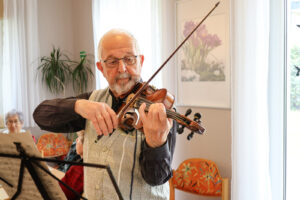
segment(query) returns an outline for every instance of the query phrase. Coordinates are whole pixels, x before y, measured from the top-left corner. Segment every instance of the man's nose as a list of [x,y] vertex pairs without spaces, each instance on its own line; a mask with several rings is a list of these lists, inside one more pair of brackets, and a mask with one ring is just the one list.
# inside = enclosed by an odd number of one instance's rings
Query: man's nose
[[125,62],[121,59],[119,61],[118,71],[122,73],[125,72],[126,72],[127,69],[126,66]]

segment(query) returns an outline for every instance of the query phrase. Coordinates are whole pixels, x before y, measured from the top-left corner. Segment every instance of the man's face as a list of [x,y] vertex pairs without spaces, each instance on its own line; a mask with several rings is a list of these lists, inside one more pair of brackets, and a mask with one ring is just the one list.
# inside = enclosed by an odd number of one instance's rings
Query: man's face
[[[143,55],[137,55],[137,51],[135,47],[135,44],[131,37],[130,37],[125,34],[115,34],[113,35],[109,35],[104,38],[102,42],[102,61],[97,63],[97,67],[102,73],[108,82],[109,86],[112,91],[117,97],[128,92],[135,84],[139,80],[142,66],[144,58]],[[132,58],[136,59],[136,63],[131,65],[132,64],[126,64],[126,60],[120,58]],[[110,61],[114,60],[117,65],[111,65],[111,62],[103,62],[108,60]],[[119,61],[114,59],[120,59]]]
[[19,133],[21,130],[23,125],[24,124],[20,122],[18,115],[14,115],[10,117],[7,120],[6,124],[8,129],[9,129],[9,133]]

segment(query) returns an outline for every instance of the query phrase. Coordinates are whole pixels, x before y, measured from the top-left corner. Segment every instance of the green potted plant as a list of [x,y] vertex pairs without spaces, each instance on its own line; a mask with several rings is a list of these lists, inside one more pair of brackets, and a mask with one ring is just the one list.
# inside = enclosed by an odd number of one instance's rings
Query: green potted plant
[[44,56],[40,59],[41,63],[37,69],[41,71],[42,77],[42,82],[44,82],[49,90],[53,93],[58,94],[62,92],[65,92],[65,86],[68,80],[69,74],[71,73],[70,64],[71,62],[67,55],[61,52],[60,48],[57,48],[57,50],[54,46],[53,49],[50,55],[50,57],[46,56]]
[[93,63],[92,59],[87,59],[87,55],[85,51],[81,51],[80,54],[80,61],[76,63],[75,64],[74,68],[71,73],[73,89],[76,94],[80,94],[86,91],[87,89],[88,83],[90,76],[94,77],[92,70],[90,69],[90,65],[91,67]]

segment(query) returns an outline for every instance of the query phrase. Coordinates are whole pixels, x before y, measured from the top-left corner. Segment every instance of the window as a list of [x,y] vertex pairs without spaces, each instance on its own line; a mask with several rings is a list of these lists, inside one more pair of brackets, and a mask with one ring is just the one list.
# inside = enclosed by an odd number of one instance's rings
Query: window
[[299,38],[300,34],[300,0],[288,0],[287,3],[287,61],[286,65],[287,67],[287,117],[287,133],[286,138],[287,138],[286,171],[286,200],[293,200],[299,198],[298,185],[298,181],[300,178],[299,170],[300,166],[300,124],[299,126],[300,120],[300,42]]
[[39,46],[37,27],[37,10],[37,1],[6,1],[0,0],[0,2],[4,2],[3,6],[4,14],[2,20],[0,20],[3,29],[1,30],[0,39],[0,95],[0,115],[6,113],[12,109],[15,109],[23,112],[25,118],[24,119],[25,126],[33,126],[34,122],[32,118],[32,114],[39,100],[39,84],[36,84],[35,74],[35,70],[38,66],[38,62],[35,62],[39,56],[38,48]]

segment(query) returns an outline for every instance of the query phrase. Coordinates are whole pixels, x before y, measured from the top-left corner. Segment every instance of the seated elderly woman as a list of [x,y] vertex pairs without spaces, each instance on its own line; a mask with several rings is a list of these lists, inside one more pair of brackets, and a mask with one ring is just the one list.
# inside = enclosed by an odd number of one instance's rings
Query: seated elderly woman
[[[24,120],[23,113],[15,110],[16,109],[13,109],[6,114],[5,119],[6,124],[7,128],[8,129],[2,132],[7,134],[14,133],[21,133],[26,131],[22,129],[24,122]],[[36,138],[32,135],[34,141],[36,142]]]

